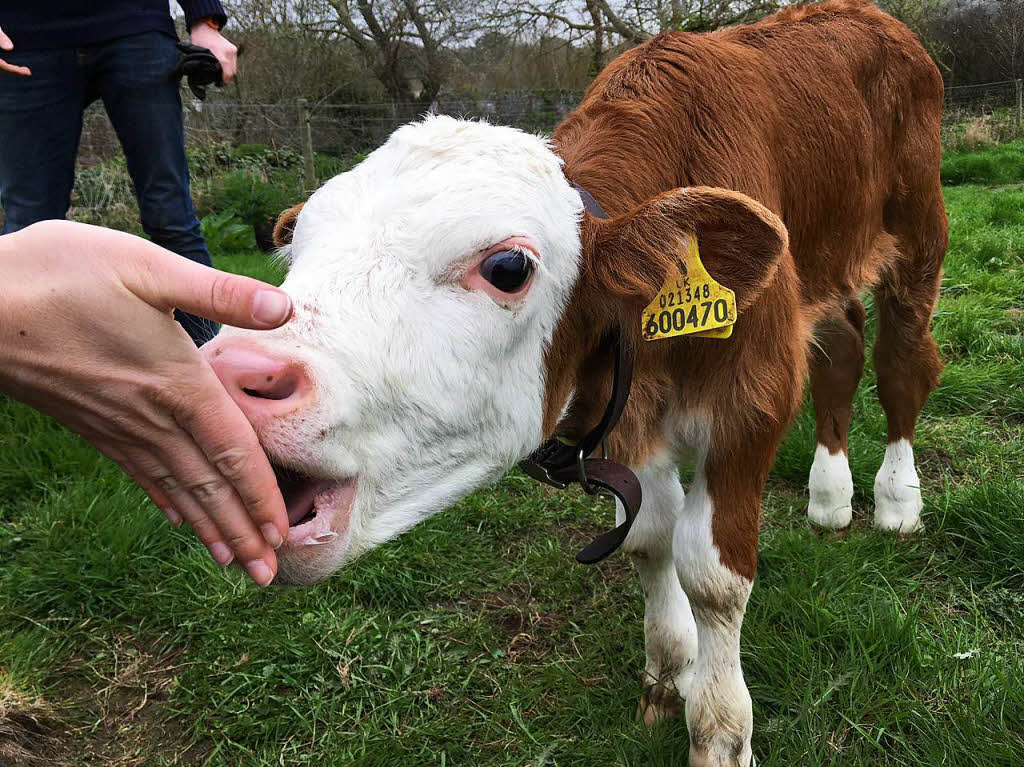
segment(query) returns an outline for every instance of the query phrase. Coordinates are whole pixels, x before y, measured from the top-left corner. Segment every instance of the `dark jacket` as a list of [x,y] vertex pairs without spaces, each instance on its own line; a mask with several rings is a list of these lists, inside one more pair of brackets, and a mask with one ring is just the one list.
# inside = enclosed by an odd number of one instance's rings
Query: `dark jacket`
[[[11,38],[16,50],[40,50],[83,47],[142,32],[161,31],[173,36],[176,35],[167,0],[0,0],[0,28]],[[184,12],[189,29],[196,21],[212,16],[219,25],[226,23],[226,16],[219,0],[177,0]]]

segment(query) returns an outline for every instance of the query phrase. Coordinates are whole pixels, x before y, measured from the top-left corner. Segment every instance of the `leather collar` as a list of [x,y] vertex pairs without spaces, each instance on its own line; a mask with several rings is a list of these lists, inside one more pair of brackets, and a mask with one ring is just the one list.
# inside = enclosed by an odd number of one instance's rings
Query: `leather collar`
[[[576,560],[584,565],[597,563],[616,551],[625,540],[642,504],[642,489],[636,476],[628,467],[608,459],[589,457],[605,440],[617,423],[628,400],[632,382],[633,360],[632,348],[622,340],[621,330],[616,330],[610,338],[614,356],[613,387],[611,397],[598,424],[574,445],[552,436],[519,465],[523,471],[537,480],[562,490],[577,481],[588,494],[610,493],[619,500],[625,510],[625,519],[622,524],[598,537],[576,555]],[[588,213],[598,218],[608,217],[594,197],[573,182]]]

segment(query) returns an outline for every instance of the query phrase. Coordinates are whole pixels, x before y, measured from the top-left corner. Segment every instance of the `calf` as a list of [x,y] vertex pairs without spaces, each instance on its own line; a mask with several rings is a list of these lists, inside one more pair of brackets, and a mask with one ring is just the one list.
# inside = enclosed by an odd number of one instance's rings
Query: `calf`
[[[762,490],[784,431],[797,411],[809,373],[817,419],[817,448],[811,472],[809,516],[817,524],[840,528],[850,523],[852,484],[846,456],[851,403],[864,363],[862,291],[875,291],[879,328],[874,352],[880,399],[888,420],[888,448],[875,484],[875,524],[905,534],[920,527],[921,500],[911,446],[916,418],[941,368],[929,330],[948,236],[939,179],[942,82],[935,67],[910,30],[870,5],[850,1],[789,8],[759,23],[703,35],[664,33],[622,55],[605,68],[550,142],[512,129],[436,116],[402,128],[358,167],[333,179],[279,221],[277,236],[292,266],[284,286],[296,300],[296,317],[273,332],[224,331],[204,352],[253,424],[281,475],[293,528],[280,556],[282,582],[312,583],[495,478],[554,434],[575,442],[594,428],[611,396],[615,350],[633,359],[633,390],[606,444],[610,457],[636,471],[646,500],[624,544],[639,571],[645,593],[646,680],[640,715],[647,723],[684,707],[691,740],[690,765],[749,765],[752,705],[740,668],[739,631],[756,569]],[[645,310],[695,244],[709,275],[734,293],[732,331],[649,340]],[[676,465],[685,454],[695,458],[695,479],[685,496]]]

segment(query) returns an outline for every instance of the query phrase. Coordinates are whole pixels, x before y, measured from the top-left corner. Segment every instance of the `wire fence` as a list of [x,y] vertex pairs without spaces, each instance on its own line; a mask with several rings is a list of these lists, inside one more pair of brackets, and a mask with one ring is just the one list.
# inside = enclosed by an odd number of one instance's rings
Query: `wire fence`
[[1018,79],[981,84],[950,87],[946,89],[943,122],[943,144],[949,148],[969,148],[980,145],[1005,142],[1024,135],[1024,81]]
[[[379,145],[392,131],[429,110],[437,114],[486,119],[493,123],[509,125],[536,132],[551,132],[581,100],[583,92],[554,90],[514,92],[491,98],[444,99],[429,105],[414,103],[308,104],[301,102],[276,104],[236,103],[211,99],[206,102],[188,99],[184,112],[187,144],[191,147],[255,144],[304,151],[307,138],[313,151],[342,155],[367,151]],[[80,151],[80,163],[94,164],[121,151],[117,138],[101,106],[96,104],[86,112]]]
[[[513,92],[490,98],[443,99],[428,106],[414,103],[309,104],[291,103],[269,104],[187,100],[184,111],[187,142],[190,147],[253,144],[342,155],[367,151],[379,145],[393,130],[428,110],[440,114],[485,119],[498,124],[510,125],[536,132],[551,132],[582,99],[582,91],[553,90]],[[1024,135],[1024,96],[1020,79],[946,88],[942,138],[946,147],[1002,142]],[[79,162],[89,166],[117,154],[121,147],[101,105],[95,104],[86,112]]]

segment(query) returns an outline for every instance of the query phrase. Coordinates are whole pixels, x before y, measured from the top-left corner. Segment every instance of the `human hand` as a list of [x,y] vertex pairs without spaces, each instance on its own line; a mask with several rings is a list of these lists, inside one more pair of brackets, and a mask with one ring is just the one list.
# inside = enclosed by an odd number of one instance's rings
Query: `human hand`
[[220,62],[223,74],[222,84],[227,85],[237,73],[237,48],[218,31],[203,21],[194,25],[191,30],[191,40],[193,44],[209,49]]
[[[0,74],[8,73],[23,76],[31,76],[31,71],[28,67],[12,65],[0,57]],[[4,32],[0,27],[0,50],[9,51],[13,50],[13,44],[10,38]]]
[[278,569],[274,551],[288,535],[288,515],[272,469],[251,426],[171,313],[176,308],[241,328],[268,329],[282,325],[291,315],[291,301],[284,292],[260,282],[198,265],[140,238],[106,229],[61,221],[41,222],[0,240],[0,390],[56,418],[85,438],[127,472],[176,525],[186,519],[219,565],[238,559],[257,583],[267,586]]

